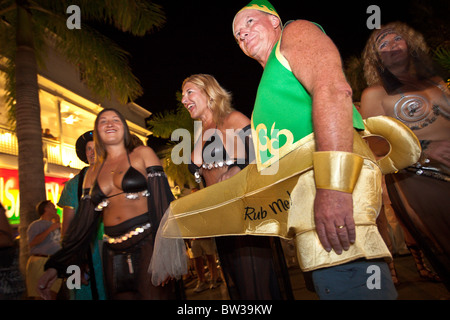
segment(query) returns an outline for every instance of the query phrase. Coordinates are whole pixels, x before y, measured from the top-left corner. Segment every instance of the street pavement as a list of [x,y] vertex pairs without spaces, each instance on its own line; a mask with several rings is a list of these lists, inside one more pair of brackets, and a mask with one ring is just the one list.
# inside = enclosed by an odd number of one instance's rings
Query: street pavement
[[[398,300],[450,300],[450,293],[442,283],[434,283],[420,278],[411,255],[394,256],[395,264],[399,281],[397,288],[398,294]],[[200,293],[195,293],[194,290],[197,283],[195,274],[190,278],[185,280],[185,284],[187,300],[229,300],[225,283],[214,289],[208,289]],[[306,287],[303,275],[298,265],[293,265],[289,270],[293,292],[295,300],[318,300],[317,295],[313,292],[309,291]]]

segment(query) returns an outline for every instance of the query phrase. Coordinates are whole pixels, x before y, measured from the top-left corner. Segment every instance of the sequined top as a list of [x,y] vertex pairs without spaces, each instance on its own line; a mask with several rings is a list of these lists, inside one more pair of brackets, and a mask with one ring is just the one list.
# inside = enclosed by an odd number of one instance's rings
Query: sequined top
[[245,139],[251,139],[251,134],[248,134],[252,127],[248,125],[241,129],[240,128],[239,137],[244,141],[245,153],[245,159],[231,159],[228,154],[218,133],[214,133],[211,138],[206,141],[202,149],[202,155],[203,163],[199,166],[192,162],[188,164],[188,169],[196,178],[199,177],[199,170],[202,168],[208,170],[216,168],[228,167],[237,164],[241,167],[243,167],[253,160],[253,150],[248,150],[249,146],[249,142]]
[[[122,192],[113,195],[107,196],[104,193],[101,189],[98,183],[98,179],[96,179],[94,183],[90,192],[90,196],[92,200],[97,206],[96,210],[100,211],[109,204],[108,199],[125,193],[125,197],[132,200],[137,199],[141,196],[148,196],[147,185],[147,180],[145,176],[141,174],[138,170],[131,166],[131,164],[128,153],[127,155],[130,166],[127,171],[123,177],[122,182]],[[101,167],[99,173],[99,175],[101,171]]]

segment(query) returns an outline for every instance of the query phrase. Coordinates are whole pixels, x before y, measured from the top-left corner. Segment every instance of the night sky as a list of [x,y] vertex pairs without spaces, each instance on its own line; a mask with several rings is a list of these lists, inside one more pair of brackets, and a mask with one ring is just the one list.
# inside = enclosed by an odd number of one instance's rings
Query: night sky
[[[233,106],[250,117],[257,87],[263,68],[256,62],[243,54],[234,40],[232,33],[232,21],[236,12],[250,1],[233,0],[225,1],[206,1],[202,0],[180,1],[159,0],[154,2],[163,5],[167,21],[163,28],[145,37],[135,38],[121,34],[113,37],[119,44],[131,54],[130,61],[134,71],[144,89],[144,94],[135,102],[154,113],[169,109],[175,109],[177,105],[176,94],[185,78],[194,73],[207,73],[215,76],[221,85],[233,94]],[[344,60],[353,55],[360,55],[371,30],[367,29],[366,22],[370,15],[366,12],[371,3],[380,6],[382,24],[392,21],[401,21],[408,22],[409,16],[408,6],[410,1],[397,0],[383,1],[340,1],[326,2],[313,0],[307,1],[287,1],[273,0],[271,2],[284,22],[296,19],[306,19],[320,24],[339,49]]]

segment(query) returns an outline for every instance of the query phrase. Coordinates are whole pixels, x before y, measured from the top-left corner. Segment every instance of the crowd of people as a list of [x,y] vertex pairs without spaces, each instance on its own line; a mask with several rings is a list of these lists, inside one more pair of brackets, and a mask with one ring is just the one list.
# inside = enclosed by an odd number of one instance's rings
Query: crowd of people
[[[152,148],[136,142],[124,118],[116,109],[104,109],[98,114],[93,128],[78,139],[76,147],[78,155],[88,166],[67,183],[58,204],[64,210],[62,228],[54,204],[46,199],[36,206],[40,218],[28,227],[30,253],[25,280],[15,279],[17,290],[4,291],[4,282],[0,282],[0,297],[18,297],[26,288],[28,297],[54,299],[63,294],[70,299],[185,299],[183,276],[188,273],[186,242],[191,250],[198,279],[197,292],[218,286],[222,275],[230,298],[234,300],[263,300],[292,299],[292,290],[280,237],[295,241],[299,265],[320,299],[397,299],[396,273],[390,240],[385,231],[383,201],[391,206],[402,226],[406,244],[415,260],[420,275],[430,281],[441,281],[450,291],[450,254],[448,250],[450,173],[450,91],[429,57],[428,49],[422,36],[404,23],[392,23],[373,31],[364,50],[364,70],[367,86],[357,110],[352,101],[352,90],[344,74],[339,51],[320,25],[304,20],[291,21],[284,24],[272,4],[265,0],[254,0],[237,12],[232,23],[235,40],[243,52],[262,66],[263,71],[251,119],[232,107],[231,96],[211,74],[193,74],[182,83],[182,103],[193,119],[202,121],[202,134],[195,142],[189,169],[202,189],[175,201],[160,161]],[[83,274],[81,288],[62,293],[70,265],[80,266]],[[368,266],[380,269],[380,290],[371,290],[367,285]],[[263,203],[275,203],[279,200],[288,215],[263,210]],[[10,237],[1,242],[2,264],[6,253],[15,255]],[[254,204],[261,205],[261,213],[251,216],[248,209]],[[204,259],[208,263],[211,279],[209,287],[204,274]],[[424,256],[430,263],[433,271],[424,263]],[[7,233],[2,226],[0,236]]]

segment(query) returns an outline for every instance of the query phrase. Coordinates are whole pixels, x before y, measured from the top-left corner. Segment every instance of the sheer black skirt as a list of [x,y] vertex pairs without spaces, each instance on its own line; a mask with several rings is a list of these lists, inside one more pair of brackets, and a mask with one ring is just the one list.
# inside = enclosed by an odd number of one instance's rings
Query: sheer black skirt
[[288,300],[293,299],[289,276],[279,238],[260,236],[227,236],[215,238],[218,253],[223,273],[227,284],[229,296],[233,300]]
[[435,179],[430,177],[422,176],[416,174],[405,170],[402,170],[395,174],[386,175],[386,182],[387,188],[391,202],[397,216],[402,222],[411,234],[435,270],[441,278],[447,289],[450,290],[450,247],[449,243],[450,225],[450,182]]
[[[151,274],[147,272],[153,252],[153,233],[150,227],[139,234],[131,237],[127,240],[120,243],[104,243],[103,253],[104,273],[106,287],[109,299],[116,300],[159,300],[176,299],[178,298],[174,282],[164,286],[155,287],[151,282]],[[111,237],[119,237],[144,225],[149,222],[149,215],[146,213],[112,227],[105,227],[105,234]]]

